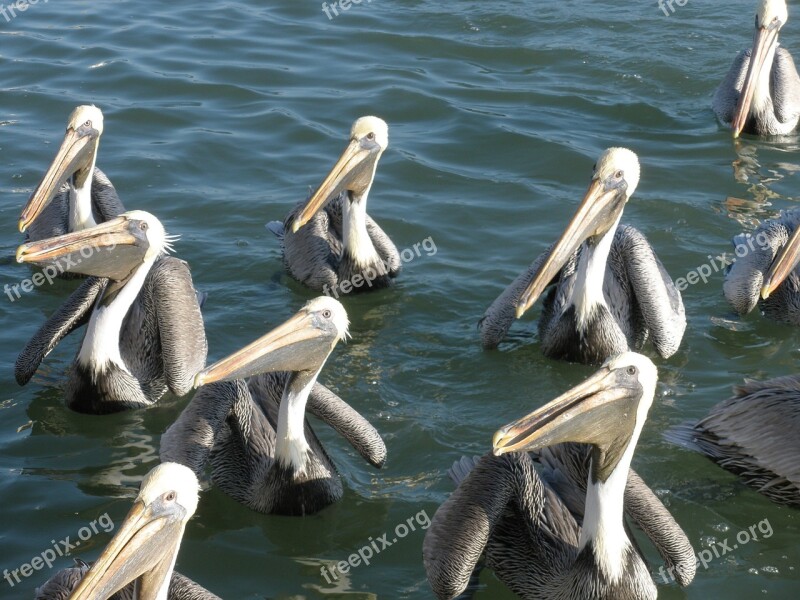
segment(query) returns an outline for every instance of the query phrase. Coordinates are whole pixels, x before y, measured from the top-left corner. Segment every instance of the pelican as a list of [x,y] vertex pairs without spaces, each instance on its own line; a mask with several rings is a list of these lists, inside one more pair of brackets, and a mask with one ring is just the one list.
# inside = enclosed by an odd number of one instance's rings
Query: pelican
[[360,117],[353,125],[348,145],[331,171],[308,200],[297,205],[283,222],[270,222],[267,227],[282,240],[284,262],[291,276],[312,289],[335,294],[386,287],[401,269],[400,256],[393,242],[366,212],[368,195],[372,186],[378,161],[388,145],[388,126],[382,119],[372,116]]
[[[627,532],[623,518],[624,509],[637,520],[669,566],[666,572],[684,586],[694,579],[695,555],[687,537],[660,501],[637,476],[632,479],[629,473],[632,456],[654,397],[658,370],[647,357],[629,352],[608,360],[595,375],[531,414],[498,430],[494,437],[494,454],[480,458],[452,495],[437,511],[424,539],[423,556],[429,581],[438,598],[449,599],[462,593],[481,555],[501,580],[522,598],[547,600],[656,599],[657,589],[642,555]],[[562,448],[565,443],[591,444],[591,456],[586,471],[586,489],[581,514],[575,514],[571,499],[577,492],[561,489],[534,469],[534,459],[525,450],[540,451],[548,447]],[[554,470],[556,474],[570,471],[562,466]]]
[[752,234],[746,233],[736,236],[733,241],[736,257],[725,277],[723,292],[730,305],[741,315],[748,314],[758,303],[764,315],[774,320],[794,325],[800,325],[800,271],[796,270],[800,255],[800,209],[782,212],[777,219],[765,221]]
[[143,479],[141,490],[125,520],[114,537],[91,568],[81,561],[76,561],[76,566],[58,573],[36,592],[36,600],[90,600],[112,598],[139,600],[221,600],[217,596],[173,570],[186,525],[195,512],[198,503],[199,483],[194,473],[185,466],[173,463],[163,463],[154,468]]
[[590,185],[575,215],[558,241],[534,261],[488,308],[479,323],[482,345],[493,349],[504,339],[515,318],[521,317],[536,301],[548,286],[553,285],[545,299],[539,326],[539,335],[545,355],[553,358],[599,365],[611,356],[633,349],[639,350],[649,337],[660,355],[665,358],[675,353],[679,347],[686,325],[684,308],[680,294],[644,235],[632,227],[619,224],[625,204],[637,188],[640,171],[638,158],[631,150],[611,147],[602,153],[595,167]]
[[88,413],[106,413],[153,405],[169,390],[179,397],[191,391],[194,376],[205,364],[207,347],[202,317],[188,264],[167,255],[172,240],[156,217],[143,211],[130,211],[109,221],[81,231],[22,245],[17,249],[17,260],[89,276],[36,333],[20,354],[15,364],[15,378],[20,385],[26,385],[44,358],[70,332],[88,321],[88,326],[70,373],[66,389],[66,404],[76,411]]
[[88,228],[122,214],[125,210],[113,185],[102,171],[95,167],[100,139],[103,132],[103,115],[100,109],[94,106],[78,106],[70,115],[63,141],[53,161],[23,210],[19,222],[19,232],[27,232],[28,241],[36,241]]
[[712,105],[718,119],[732,128],[734,139],[743,132],[765,136],[789,134],[796,129],[800,115],[800,79],[791,54],[779,45],[778,38],[779,32],[788,19],[788,12],[785,0],[761,0],[756,16],[753,47],[738,53],[727,75],[714,94]]
[[377,468],[384,464],[386,453],[384,442],[373,426],[334,393],[316,382],[322,367],[338,341],[346,338],[348,329],[347,313],[338,301],[324,296],[310,301],[292,318],[252,343],[197,374],[194,385],[200,389],[178,419],[161,438],[161,459],[183,463],[200,475],[208,461],[211,465],[212,480],[227,494],[256,511],[288,515],[313,514],[342,497],[342,486],[336,467],[305,419],[305,409],[320,418],[351,443],[363,458]]
[[746,380],[744,384],[734,387],[734,396],[714,406],[708,415],[698,422],[681,425],[670,430],[664,435],[668,440],[705,455],[722,467],[738,476],[749,486],[777,503],[800,508],[800,376],[785,376],[765,381]]

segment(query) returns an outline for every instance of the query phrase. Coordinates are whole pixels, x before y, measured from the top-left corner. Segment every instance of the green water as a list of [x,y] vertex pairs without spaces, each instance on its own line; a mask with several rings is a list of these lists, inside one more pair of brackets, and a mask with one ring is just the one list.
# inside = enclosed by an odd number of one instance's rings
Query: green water
[[[314,294],[285,276],[277,244],[263,224],[282,217],[333,165],[355,117],[376,113],[390,124],[390,144],[379,166],[368,210],[402,250],[431,237],[437,251],[409,261],[394,289],[346,299],[353,339],[337,348],[320,376],[382,431],[390,453],[384,470],[373,470],[324,425],[316,429],[340,468],[347,488],[342,502],[303,520],[255,514],[213,488],[206,491],[184,538],[177,568],[224,598],[431,598],[421,563],[422,530],[418,528],[332,585],[320,573],[321,566],[338,562],[415,515],[432,515],[452,489],[445,470],[461,455],[487,452],[494,430],[574,385],[592,369],[546,360],[537,345],[533,310],[498,352],[481,351],[475,322],[496,295],[558,235],[584,192],[597,154],[610,145],[627,145],[640,155],[643,178],[622,219],[645,232],[673,278],[681,277],[728,248],[732,235],[796,203],[798,139],[768,143],[746,139],[737,144],[714,120],[709,98],[738,50],[751,42],[754,1],[714,4],[693,0],[667,18],[653,2],[453,2],[373,0],[328,19],[318,2],[134,2],[43,0],[0,26],[0,218],[3,224],[0,284],[17,283],[30,273],[13,262],[19,211],[57,148],[68,114],[75,105],[95,102],[106,114],[98,165],[111,177],[127,207],[152,211],[179,240],[175,252],[191,264],[196,285],[210,295],[205,310],[211,361],[221,357],[282,321]],[[709,563],[688,590],[662,584],[660,598],[795,598],[800,587],[799,513],[774,505],[707,460],[667,445],[660,436],[668,426],[703,415],[745,377],[763,378],[795,372],[800,333],[753,316],[735,318],[721,295],[721,273],[683,292],[689,324],[680,352],[665,362],[647,350],[660,368],[659,392],[633,463],[668,506],[698,551],[766,519],[774,532]],[[95,418],[69,412],[58,386],[79,340],[69,338],[47,360],[42,374],[24,389],[14,383],[11,366],[25,341],[75,285],[62,281],[12,302],[0,297],[2,375],[0,387],[0,569],[13,570],[105,514],[120,524],[143,474],[157,464],[160,433],[177,417],[187,400],[168,400],[151,410]],[[26,598],[55,571],[44,567],[13,588],[0,579],[0,598]],[[477,599],[511,598],[511,593],[486,572]],[[100,531],[74,552],[92,560],[111,537]],[[781,34],[785,47],[800,53],[800,22],[791,19]]]

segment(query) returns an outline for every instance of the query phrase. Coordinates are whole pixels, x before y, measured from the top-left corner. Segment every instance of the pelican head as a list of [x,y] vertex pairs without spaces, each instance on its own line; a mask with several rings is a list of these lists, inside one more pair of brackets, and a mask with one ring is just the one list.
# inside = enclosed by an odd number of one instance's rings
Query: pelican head
[[755,110],[761,109],[760,95],[766,97],[770,91],[770,74],[776,49],[778,45],[778,33],[788,18],[788,10],[785,0],[762,0],[756,13],[754,39],[748,68],[731,125],[734,138],[740,135],[746,124],[755,98],[756,102]]
[[296,232],[304,225],[329,201],[344,191],[352,192],[354,199],[360,199],[366,196],[372,184],[378,161],[388,145],[388,125],[382,119],[372,116],[358,118],[352,126],[348,145],[331,171],[307,202],[300,214],[294,220],[291,231]]
[[90,228],[50,238],[24,244],[18,247],[16,254],[16,262],[36,264],[46,269],[52,269],[54,274],[65,272],[108,278],[117,281],[125,281],[142,262],[153,260],[169,249],[173,237],[167,234],[159,220],[151,214],[143,211],[129,211],[113,219]]
[[196,376],[194,386],[198,387],[217,381],[230,381],[268,372],[290,371],[295,372],[307,371],[316,373],[321,369],[337,342],[346,338],[349,324],[346,311],[339,301],[327,296],[321,296],[310,301],[297,313],[284,323],[245,347],[199,372]]
[[103,115],[100,109],[91,105],[84,105],[76,108],[70,115],[63,141],[55,157],[40,183],[31,196],[22,212],[19,222],[19,229],[22,233],[41,213],[57,193],[66,180],[72,178],[74,187],[78,188],[83,186],[91,175],[94,167],[100,137],[103,131]]
[[586,241],[594,247],[605,234],[615,229],[627,201],[634,192],[639,182],[640,168],[637,154],[625,148],[614,147],[604,151],[595,165],[590,185],[574,216],[533,279],[520,298],[516,311],[517,318],[521,317],[535,302],[550,282],[578,248]]
[[646,356],[629,352],[612,357],[590,378],[532,413],[498,430],[493,438],[493,453],[498,456],[509,452],[534,450],[564,442],[592,444],[596,449],[592,463],[593,481],[606,481],[617,466],[628,447],[637,441],[654,397],[658,374],[655,366]]
[[138,580],[138,600],[165,600],[171,576],[187,522],[194,515],[198,502],[199,486],[197,478],[191,469],[176,463],[163,463],[149,472],[142,482],[141,490],[125,520],[114,537],[71,595],[71,600],[86,600],[110,597],[134,580]]

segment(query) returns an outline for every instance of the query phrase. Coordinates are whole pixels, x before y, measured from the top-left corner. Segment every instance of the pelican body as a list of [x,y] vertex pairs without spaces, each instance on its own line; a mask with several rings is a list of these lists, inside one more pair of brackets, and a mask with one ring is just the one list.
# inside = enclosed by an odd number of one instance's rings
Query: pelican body
[[761,0],[756,16],[753,47],[739,53],[725,78],[715,92],[711,105],[718,118],[722,123],[731,127],[735,138],[743,132],[763,136],[785,135],[794,131],[800,118],[800,79],[792,55],[778,44],[779,32],[788,19],[788,12],[785,0]]
[[198,503],[199,483],[193,472],[185,466],[172,463],[164,463],[151,470],[143,479],[141,490],[121,527],[92,567],[78,560],[75,567],[62,570],[36,591],[37,600],[149,600],[221,600],[217,596],[173,570],[187,522],[194,515]]
[[[424,539],[423,556],[430,585],[439,599],[451,599],[463,592],[481,556],[496,575],[520,597],[530,600],[655,600],[658,591],[642,555],[626,531],[623,515],[626,511],[650,538],[681,585],[689,585],[695,573],[695,558],[690,542],[664,506],[630,468],[632,456],[654,396],[658,372],[650,360],[633,352],[611,358],[594,376],[524,418],[500,429],[494,436],[494,456],[486,455],[471,465],[462,460],[454,469],[461,484],[435,515]],[[525,450],[538,453],[543,469],[536,471],[533,455]],[[582,469],[583,483],[576,479],[575,465]],[[588,454],[576,444],[589,444]]]
[[85,229],[109,220],[125,212],[124,208],[112,183],[96,165],[99,143],[104,127],[103,113],[95,106],[79,106],[71,114],[68,120],[65,136],[56,156],[24,208],[19,221],[19,230],[26,233],[27,241],[37,241]]
[[362,457],[375,467],[381,467],[385,460],[386,448],[378,432],[359,414],[335,394],[316,381],[327,358],[338,341],[346,337],[348,324],[346,312],[337,300],[323,296],[309,302],[291,319],[244,348],[198,373],[195,384],[200,389],[178,419],[161,438],[161,459],[185,464],[199,474],[210,464],[213,482],[233,498],[259,512],[292,515],[312,514],[341,498],[343,491],[337,469],[305,418],[306,410],[319,417],[349,441]]
[[388,145],[388,126],[382,119],[368,116],[358,119],[352,127],[349,144],[329,174],[312,195],[293,209],[283,223],[271,222],[268,226],[282,241],[284,262],[291,276],[312,289],[337,296],[341,293],[376,289],[388,286],[401,270],[401,259],[394,243],[367,213],[367,201],[379,159]]
[[800,325],[800,271],[797,267],[800,257],[800,208],[782,212],[777,219],[765,221],[752,233],[744,233],[736,236],[733,241],[737,258],[727,271],[723,287],[724,296],[739,315],[748,314],[758,305],[762,313],[770,319],[794,325]]
[[66,271],[89,276],[36,333],[20,354],[15,365],[17,383],[25,386],[48,353],[69,333],[86,323],[86,332],[70,373],[66,388],[66,404],[76,411],[88,413],[107,413],[153,405],[168,391],[180,397],[191,390],[194,376],[205,364],[207,346],[200,308],[187,263],[167,255],[170,239],[160,222],[153,215],[140,211],[133,211],[91,228],[19,246],[16,260],[46,267],[66,264]]
[[649,338],[660,355],[666,358],[677,352],[686,326],[685,313],[681,295],[643,234],[632,227],[618,225],[625,205],[639,182],[639,161],[634,153],[624,148],[610,148],[603,153],[595,167],[591,184],[577,212],[559,240],[532,263],[489,307],[479,323],[482,345],[493,349],[505,338],[515,318],[521,317],[550,285],[539,322],[539,336],[545,355],[552,358],[599,365],[611,356],[633,349],[640,349]]
[[742,385],[736,386],[732,397],[714,406],[707,416],[698,422],[681,425],[668,431],[665,436],[670,441],[703,454],[723,468],[739,476],[742,481],[774,502],[800,509],[800,376],[792,375],[761,381],[748,380]]

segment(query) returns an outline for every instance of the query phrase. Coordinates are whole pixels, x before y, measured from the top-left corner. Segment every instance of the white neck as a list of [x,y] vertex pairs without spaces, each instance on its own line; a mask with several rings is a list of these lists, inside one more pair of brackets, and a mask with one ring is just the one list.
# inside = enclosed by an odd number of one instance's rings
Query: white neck
[[279,410],[275,454],[275,458],[283,467],[291,469],[296,475],[303,475],[305,471],[309,446],[306,440],[304,428],[305,422],[305,408],[311,390],[322,367],[321,365],[319,370],[305,383],[298,387],[298,380],[292,377],[284,390]]
[[572,294],[572,304],[574,304],[578,330],[585,329],[590,316],[597,306],[606,305],[603,289],[606,268],[609,254],[621,215],[620,214],[613,226],[603,236],[594,248],[590,248],[586,242],[581,253],[575,279],[575,284]]
[[109,304],[95,307],[88,326],[87,331],[78,355],[78,361],[82,366],[92,369],[95,374],[99,373],[108,363],[113,363],[120,368],[130,373],[121,356],[119,343],[121,330],[124,319],[133,303],[139,294],[156,257],[146,259],[136,270],[130,279]]
[[366,222],[369,187],[361,196],[354,196],[353,201],[346,199],[343,204],[343,240],[344,250],[358,265],[366,267],[376,260],[377,254],[368,232]]
[[78,231],[92,227],[96,225],[92,209],[92,204],[91,191],[94,175],[94,171],[96,160],[96,153],[92,159],[88,174],[82,186],[77,189],[73,183],[73,178],[69,178],[69,208],[68,206],[69,231]]
[[756,82],[753,92],[753,98],[750,110],[751,114],[761,114],[773,110],[773,101],[771,96],[770,83],[775,53],[777,48],[777,43],[770,50],[768,54],[765,58],[764,65]]

